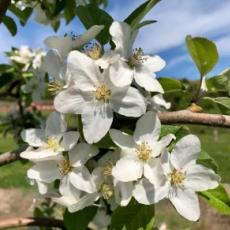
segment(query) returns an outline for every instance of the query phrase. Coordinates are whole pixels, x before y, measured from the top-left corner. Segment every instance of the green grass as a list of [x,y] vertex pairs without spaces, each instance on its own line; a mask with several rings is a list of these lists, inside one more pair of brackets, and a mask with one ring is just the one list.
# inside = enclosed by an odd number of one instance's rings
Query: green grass
[[[1,167],[0,168],[0,188],[31,188],[31,187],[26,179],[26,172],[29,167],[31,167],[31,164],[27,163],[26,164],[21,162],[22,161],[17,161]],[[2,135],[0,135],[0,149],[1,153],[5,153],[4,152],[13,150],[17,148],[17,145],[11,135],[7,135],[6,137],[2,137]]]
[[230,131],[229,129],[221,128],[217,128],[197,126],[190,126],[190,130],[191,130],[193,134],[198,135],[201,141],[202,149],[209,153],[211,157],[213,157],[216,161],[219,167],[218,173],[219,173],[222,178],[222,182],[226,183],[230,183],[230,142]]

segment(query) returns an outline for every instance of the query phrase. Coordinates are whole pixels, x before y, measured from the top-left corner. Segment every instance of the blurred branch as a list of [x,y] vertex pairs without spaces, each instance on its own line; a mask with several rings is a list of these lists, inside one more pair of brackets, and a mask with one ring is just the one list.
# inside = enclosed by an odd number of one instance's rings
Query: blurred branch
[[14,218],[0,221],[0,229],[9,229],[21,227],[26,226],[31,226],[56,227],[61,229],[66,230],[65,225],[64,227],[64,222],[61,220],[54,219],[50,218],[38,217],[21,217],[17,218]]
[[182,124],[180,123],[189,124],[195,124],[212,126],[219,127],[230,127],[230,116],[226,115],[217,114],[197,113],[193,112],[189,110],[179,110],[181,111],[166,112],[162,112],[158,113],[158,115],[160,119],[163,124]]
[[28,146],[26,145],[23,146],[18,149],[13,151],[0,154],[0,166],[3,166],[10,163],[15,161],[19,159],[20,159],[20,153],[24,151],[25,151]]
[[0,24],[2,22],[3,18],[4,17],[7,10],[11,2],[11,0],[0,0]]

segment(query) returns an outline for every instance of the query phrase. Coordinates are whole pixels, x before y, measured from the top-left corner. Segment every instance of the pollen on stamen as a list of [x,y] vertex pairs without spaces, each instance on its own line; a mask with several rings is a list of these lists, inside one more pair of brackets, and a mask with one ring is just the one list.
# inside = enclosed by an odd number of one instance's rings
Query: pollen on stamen
[[171,185],[175,186],[179,186],[183,185],[183,183],[185,179],[186,178],[185,173],[179,170],[174,169],[169,175],[169,177]]
[[112,174],[112,169],[113,167],[112,162],[111,164],[110,162],[106,164],[103,169],[103,174],[106,176],[111,176]]
[[96,43],[90,43],[88,44],[84,47],[84,49],[85,53],[91,58],[95,60],[99,59],[102,55],[102,49],[100,44]]
[[65,159],[61,160],[58,164],[58,169],[61,175],[64,176],[68,174],[72,169],[73,168],[70,164],[69,161],[68,161]]
[[133,53],[129,59],[128,64],[132,67],[136,66],[137,65],[145,62],[146,60],[147,59],[142,56],[144,56],[144,52],[143,52],[142,48],[136,48]]
[[96,91],[94,92],[96,100],[101,101],[104,103],[107,103],[109,100],[111,95],[111,91],[107,85],[103,83],[104,84],[102,84],[96,88]]
[[56,81],[52,81],[54,82],[50,82],[48,85],[48,91],[52,93],[53,94],[55,94],[59,92],[63,89],[63,86],[60,82]]
[[113,197],[114,194],[112,186],[106,183],[103,183],[101,187],[101,192],[104,198],[104,199],[108,200],[109,198]]
[[140,160],[145,162],[148,161],[152,153],[152,149],[151,148],[147,142],[143,142],[137,147],[136,152],[139,159]]
[[59,142],[56,138],[52,137],[49,137],[47,140],[47,147],[50,148],[55,151],[59,148],[60,144],[59,146]]

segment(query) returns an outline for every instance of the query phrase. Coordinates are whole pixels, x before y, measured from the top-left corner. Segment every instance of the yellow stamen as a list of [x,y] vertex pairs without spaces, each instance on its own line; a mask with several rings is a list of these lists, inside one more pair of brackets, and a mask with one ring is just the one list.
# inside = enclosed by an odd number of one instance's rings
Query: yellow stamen
[[58,167],[59,171],[63,177],[64,176],[67,175],[73,168],[67,160],[64,159],[58,163]]
[[129,59],[129,60],[128,64],[132,67],[133,67],[139,64],[144,62],[144,61],[147,59],[143,58],[144,53],[142,49],[140,48],[136,48],[138,49],[135,49],[132,55]]
[[56,138],[52,137],[49,137],[47,141],[48,148],[50,148],[54,150],[55,151],[59,148],[60,144],[59,146],[59,142]]
[[112,163],[109,162],[103,169],[103,172],[105,176],[111,176],[112,174],[112,167],[113,167]]
[[102,85],[98,86],[95,92],[95,97],[96,99],[105,103],[107,103],[109,100],[111,95],[111,91],[106,84],[100,84]]
[[186,177],[184,172],[183,172],[179,170],[174,169],[172,172],[172,173],[169,174],[170,180],[171,185],[178,186],[182,184]]
[[112,197],[113,197],[114,193],[112,188],[113,187],[106,183],[103,183],[101,187],[101,192],[105,200],[106,198],[107,200]]
[[86,54],[93,59],[96,60],[100,58],[102,53],[101,46],[98,44],[94,44],[92,48],[86,51]]
[[56,93],[61,91],[63,89],[63,85],[58,81],[54,81],[48,84],[48,91],[52,93],[52,94],[56,94]]
[[142,161],[146,162],[150,158],[152,151],[152,150],[148,144],[147,142],[143,142],[137,147],[136,152],[137,154],[139,159]]

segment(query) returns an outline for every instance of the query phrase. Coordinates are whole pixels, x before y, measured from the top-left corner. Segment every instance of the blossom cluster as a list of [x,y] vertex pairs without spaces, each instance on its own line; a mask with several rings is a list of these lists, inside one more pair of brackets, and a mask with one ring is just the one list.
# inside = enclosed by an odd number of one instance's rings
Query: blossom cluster
[[[178,141],[172,133],[161,137],[161,123],[156,113],[163,108],[168,109],[170,105],[162,98],[163,88],[156,78],[155,72],[160,71],[165,65],[165,61],[158,56],[145,55],[141,48],[136,49],[132,47],[138,32],[123,22],[114,21],[109,29],[114,49],[106,50],[97,42],[89,43],[102,30],[104,26],[94,26],[81,36],[49,37],[45,42],[50,49],[44,59],[42,67],[50,76],[49,90],[54,94],[54,106],[56,111],[50,114],[43,129],[27,129],[22,132],[22,139],[29,144],[29,148],[20,156],[31,161],[35,164],[27,173],[28,178],[37,184],[39,192],[45,196],[51,197],[56,202],[67,207],[70,212],[75,212],[88,206],[97,205],[102,209],[109,206],[112,211],[118,206],[127,206],[132,198],[141,204],[148,205],[154,204],[163,199],[169,199],[181,215],[192,221],[196,221],[200,215],[199,203],[196,192],[203,191],[217,187],[221,178],[213,171],[195,162],[201,150],[199,139],[193,135],[186,135]],[[65,118],[67,113],[78,116],[78,131],[69,130]],[[133,131],[126,128],[131,120],[137,119],[136,126]],[[111,139],[112,145],[108,147],[104,144],[106,140]],[[120,119],[127,124],[119,124]]]

